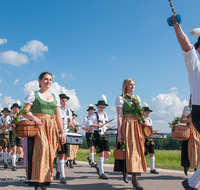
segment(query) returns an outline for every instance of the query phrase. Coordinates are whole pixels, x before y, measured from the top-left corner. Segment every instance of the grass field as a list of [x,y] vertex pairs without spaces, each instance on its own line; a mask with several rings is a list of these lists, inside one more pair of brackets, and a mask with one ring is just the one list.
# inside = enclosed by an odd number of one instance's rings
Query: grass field
[[[183,170],[183,167],[181,167],[181,151],[179,150],[156,150],[155,159],[156,164],[156,168],[168,169],[173,170]],[[87,158],[89,155],[89,149],[79,149],[78,151],[76,160],[81,161],[88,161]],[[114,164],[113,150],[111,150],[111,155],[109,159],[104,163],[107,164]],[[149,167],[149,156],[146,157],[147,166]],[[97,162],[98,153],[97,155],[96,153],[95,158],[95,162]]]

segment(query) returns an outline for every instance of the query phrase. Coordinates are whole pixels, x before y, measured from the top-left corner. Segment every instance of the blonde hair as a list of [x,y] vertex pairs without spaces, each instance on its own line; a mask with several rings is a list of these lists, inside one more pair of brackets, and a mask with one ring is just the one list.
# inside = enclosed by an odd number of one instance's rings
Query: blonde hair
[[122,89],[122,93],[123,99],[125,97],[126,93],[126,88],[128,84],[132,81],[134,81],[135,84],[135,82],[132,78],[128,78],[123,81]]

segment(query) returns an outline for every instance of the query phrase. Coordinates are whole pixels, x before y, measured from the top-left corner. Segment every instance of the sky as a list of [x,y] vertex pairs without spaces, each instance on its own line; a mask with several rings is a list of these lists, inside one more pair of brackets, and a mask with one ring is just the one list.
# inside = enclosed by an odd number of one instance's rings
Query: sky
[[[173,28],[168,26],[167,18],[173,15],[168,1],[130,0],[63,0],[56,1],[52,0],[8,0],[1,1],[0,12],[1,27],[0,34],[0,107],[4,108],[9,103],[13,104],[18,99],[23,103],[26,94],[31,90],[38,90],[38,76],[44,71],[51,72],[54,76],[53,83],[50,91],[57,94],[61,94],[61,87],[65,87],[65,92],[71,98],[67,105],[74,110],[78,116],[77,121],[81,124],[87,113],[88,103],[95,105],[103,93],[107,98],[109,106],[105,109],[110,118],[115,118],[111,125],[116,127],[116,117],[115,100],[117,96],[121,94],[123,80],[129,77],[135,79],[136,87],[134,93],[141,97],[142,103],[146,102],[153,111],[151,115],[153,122],[153,128],[166,132],[171,132],[168,123],[172,121],[175,116],[181,116],[183,107],[187,105],[190,93],[187,72],[184,62],[181,49],[177,41]],[[189,35],[188,30],[200,27],[196,18],[200,5],[200,0],[187,1],[173,0],[174,8],[182,17],[182,27],[193,45],[198,39]]]

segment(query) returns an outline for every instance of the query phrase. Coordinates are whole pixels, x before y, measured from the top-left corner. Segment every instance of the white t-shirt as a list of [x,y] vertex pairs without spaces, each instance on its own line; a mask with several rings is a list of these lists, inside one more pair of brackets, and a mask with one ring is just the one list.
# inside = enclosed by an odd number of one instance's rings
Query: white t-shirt
[[[24,101],[26,102],[24,103],[28,103],[32,105],[33,105],[33,103],[35,99],[35,95],[34,91],[30,91],[26,96]],[[53,96],[52,95],[51,93],[52,98],[49,100],[47,100],[43,99],[43,98],[39,90],[37,92],[41,100],[48,102],[53,102],[54,100]],[[56,99],[56,106],[60,106],[60,99],[58,95],[56,94],[54,94]]]
[[183,51],[183,55],[184,57],[185,63],[188,73],[188,77],[190,86],[190,90],[192,95],[192,105],[200,105],[200,62],[197,55],[194,46],[193,49],[187,52]]
[[68,133],[70,129],[69,128],[68,122],[71,120],[72,120],[72,113],[69,108],[65,108],[65,109],[61,106],[60,105],[61,114],[63,123],[63,127],[64,133]]
[[[119,107],[123,107],[124,103],[124,100],[122,96],[118,96],[116,99],[115,103],[115,107],[118,108]],[[138,100],[141,106],[141,100],[139,96],[138,95],[134,95]]]
[[148,125],[152,127],[152,121],[149,117],[148,120],[146,117],[145,120],[148,124]]
[[[93,129],[91,128],[88,126],[88,122],[89,116],[88,116],[86,117],[85,117],[82,123],[82,129],[84,127],[88,129]],[[94,129],[92,132],[90,131],[86,131],[86,133],[92,133],[94,132]]]
[[191,110],[189,106],[185,106],[183,110],[182,115],[188,116],[191,112]]
[[[106,113],[104,112],[103,114],[98,111],[96,113],[94,112],[90,117],[88,120],[86,125],[90,126],[89,127],[93,124],[105,124],[106,121],[108,121],[108,117]],[[107,126],[105,125],[101,128],[93,127],[93,131],[97,131],[100,130],[99,133],[100,134],[104,134],[106,132],[107,128]],[[100,122],[101,121],[103,121],[98,123],[97,116],[97,115],[98,114]]]

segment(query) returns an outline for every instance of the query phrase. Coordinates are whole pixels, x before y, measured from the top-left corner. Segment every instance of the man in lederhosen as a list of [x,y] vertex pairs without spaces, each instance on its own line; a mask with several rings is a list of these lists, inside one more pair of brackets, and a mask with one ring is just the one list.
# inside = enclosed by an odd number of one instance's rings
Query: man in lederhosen
[[[151,138],[146,138],[145,141],[145,158],[149,153],[150,168],[151,166],[150,173],[156,174],[160,174],[159,173],[155,168],[155,157],[154,144],[154,140],[150,137]],[[144,107],[143,107],[145,114],[145,120],[148,124],[151,128],[152,126],[152,120],[150,118],[150,114],[152,111],[148,106],[148,104],[144,102]],[[157,130],[153,130],[152,128],[153,132],[157,133]]]
[[[70,151],[70,144],[67,143],[67,142],[63,145],[61,145],[61,151],[58,151],[59,158],[57,159],[58,163],[57,171],[56,173],[56,177],[58,180],[59,178],[61,183],[66,184],[67,182],[65,177],[64,168],[66,162],[68,158]],[[67,106],[67,103],[70,98],[71,97],[66,96],[66,94],[61,94],[59,95],[60,99],[60,104],[61,114],[63,122],[63,128],[65,134],[69,132],[69,128],[70,122],[72,119],[72,114],[69,108],[65,107]]]
[[93,167],[95,166],[94,161],[95,150],[94,141],[94,133],[93,128],[91,128],[87,126],[87,122],[89,118],[94,112],[95,110],[92,104],[89,104],[89,108],[87,109],[88,113],[88,116],[85,117],[82,124],[82,130],[83,128],[86,132],[86,136],[87,144],[90,149],[90,156],[88,157],[87,158],[90,166]]
[[8,108],[4,108],[1,112],[2,112],[4,117],[1,117],[0,122],[0,143],[3,149],[3,154],[4,164],[4,168],[8,168],[7,158],[8,154],[11,150],[11,145],[9,137],[9,132],[7,128],[6,127],[6,123],[4,123],[4,121],[8,115],[9,115],[10,111]]
[[[10,127],[9,130],[9,134],[12,150],[11,158],[12,162],[12,170],[15,171],[17,170],[17,166],[18,160],[20,157],[22,153],[23,144],[22,141],[22,137],[14,137],[13,133],[12,132],[12,127]],[[21,107],[19,104],[20,103],[14,103],[11,108],[13,113],[11,114],[13,115],[19,112],[19,111]],[[7,116],[6,121],[7,126],[9,126],[9,125],[11,121],[11,117],[9,116]]]
[[106,124],[108,121],[108,117],[105,111],[105,108],[108,106],[107,101],[105,96],[101,96],[103,100],[99,100],[97,104],[95,104],[97,107],[98,111],[93,113],[90,117],[87,123],[88,126],[93,128],[94,131],[95,145],[96,152],[99,153],[98,162],[95,166],[96,169],[100,179],[108,179],[108,178],[104,173],[103,163],[108,160],[108,159],[110,155],[110,147],[109,143],[108,138],[105,133],[107,128],[111,129],[113,127],[111,127],[107,124]]
[[[183,54],[186,66],[188,73],[188,77],[190,86],[190,90],[192,95],[192,113],[191,113],[193,125],[200,134],[200,61],[195,50],[200,54],[200,37],[199,35],[198,40],[193,46],[190,42],[188,38],[183,31],[180,25],[177,21],[175,15],[172,15],[172,22],[175,23],[173,27],[177,37],[179,43],[183,51]],[[196,171],[195,172],[188,180],[184,180],[182,183],[183,187],[187,190],[197,190],[198,185],[200,181],[200,164],[199,164]]]

